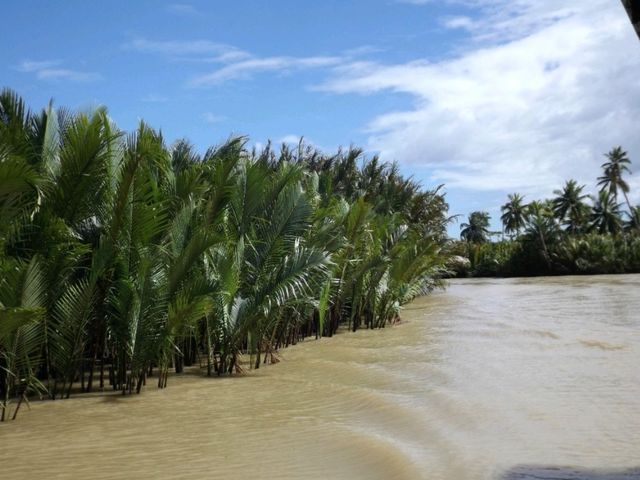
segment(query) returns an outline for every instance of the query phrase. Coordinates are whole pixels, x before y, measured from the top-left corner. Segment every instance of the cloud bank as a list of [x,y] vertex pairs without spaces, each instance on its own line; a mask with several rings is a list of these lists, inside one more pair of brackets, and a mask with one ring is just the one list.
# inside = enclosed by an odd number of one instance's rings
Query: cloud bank
[[569,177],[593,185],[605,152],[619,144],[628,150],[638,172],[631,182],[636,189],[635,201],[640,200],[640,137],[637,132],[640,125],[640,45],[620,3],[603,0],[580,2],[565,0],[478,0],[467,2],[480,10],[478,18],[444,19],[446,27],[467,29],[473,33],[465,52],[456,58],[436,63],[420,60],[395,65],[359,62],[342,65],[320,89],[340,94],[366,94],[388,91],[409,94],[414,100],[412,109],[385,113],[375,118],[367,125],[370,148],[381,152],[383,157],[430,169],[434,181],[446,183],[449,188],[495,191],[519,191],[532,195],[547,195]]
[[[260,56],[226,44],[207,41],[156,41],[140,38],[125,45],[129,49],[215,67],[185,79],[187,88],[212,88],[232,80],[248,80],[260,74],[278,74],[312,70],[318,73],[318,83],[308,89],[339,95],[399,93],[411,98],[410,108],[383,113],[362,126],[368,137],[367,150],[380,152],[385,160],[395,160],[421,170],[431,182],[445,183],[449,189],[503,193],[517,191],[530,197],[548,195],[570,177],[587,184],[592,191],[605,152],[620,144],[628,151],[638,173],[630,178],[634,202],[640,202],[640,136],[636,133],[640,124],[640,45],[620,2],[608,0],[444,0],[465,8],[465,15],[441,17],[440,28],[467,32],[462,45],[456,44],[456,55],[436,62],[421,57],[402,64],[363,59],[381,50],[368,46],[342,52],[334,56],[314,55],[297,57],[281,55]],[[432,0],[396,0],[406,8],[421,9]],[[44,65],[41,72],[52,68]]]

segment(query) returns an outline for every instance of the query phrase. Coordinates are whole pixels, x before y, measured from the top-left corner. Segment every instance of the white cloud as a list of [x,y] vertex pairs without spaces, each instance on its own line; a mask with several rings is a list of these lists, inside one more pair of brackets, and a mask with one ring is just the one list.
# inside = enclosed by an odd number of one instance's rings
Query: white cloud
[[226,120],[226,117],[212,113],[213,112],[204,112],[201,117],[204,121],[211,124],[216,123],[222,122]]
[[62,62],[58,60],[34,61],[28,60],[24,60],[15,68],[22,72],[35,74],[36,78],[43,80],[66,80],[78,82],[86,82],[98,80],[103,77],[99,74],[92,72],[87,72],[69,69],[61,67]]
[[248,53],[230,45],[204,40],[182,41],[154,41],[143,38],[137,38],[123,45],[124,49],[134,50],[143,53],[152,53],[174,57],[195,57],[202,60],[224,62],[237,61],[249,57]]
[[40,70],[52,68],[56,66],[60,65],[61,61],[57,60],[35,61],[28,60],[24,60],[16,67],[18,71],[27,72],[36,72]]
[[[481,21],[473,20],[466,28],[472,27],[477,30],[476,40],[498,39],[503,41],[508,38],[518,38],[534,32],[543,26],[552,24],[561,19],[583,12],[585,8],[594,8],[578,0],[510,0],[442,0],[441,3],[475,9]],[[396,0],[397,2],[422,6],[434,3],[434,0]]]
[[198,15],[200,13],[193,5],[181,3],[174,3],[170,4],[166,7],[166,11],[173,14],[182,15],[189,15],[187,16]]
[[51,80],[61,79],[81,82],[85,82],[98,80],[102,77],[99,74],[91,72],[84,72],[66,69],[42,69],[37,72],[36,75],[39,79],[53,79]]
[[474,190],[519,191],[533,195],[547,195],[566,179],[574,177],[593,186],[603,160],[602,154],[619,143],[627,149],[640,175],[640,136],[636,133],[640,122],[640,46],[621,4],[607,0],[580,2],[569,0],[467,0],[479,9],[480,15],[467,25],[474,32],[469,46],[459,57],[434,63],[424,60],[388,65],[370,62],[354,62],[338,67],[333,77],[319,88],[330,92],[367,94],[386,91],[406,93],[414,98],[412,109],[385,113],[369,122],[369,148],[380,151],[386,160],[393,159],[432,170],[435,182],[446,182],[447,186]]
[[335,67],[359,56],[381,51],[373,46],[368,45],[346,50],[340,55],[334,56],[313,55],[300,57],[288,56],[258,56],[230,45],[206,40],[178,41],[156,41],[143,38],[137,38],[124,44],[123,48],[140,52],[163,55],[172,58],[195,61],[202,63],[219,63],[219,68],[209,72],[193,76],[186,84],[191,87],[207,87],[221,84],[234,79],[247,79],[260,72],[275,72],[280,74],[309,69],[318,69]]
[[347,49],[342,52],[345,57],[355,57],[377,53],[385,51],[385,49],[371,45],[363,45],[358,47]]
[[336,66],[342,62],[341,57],[316,56],[306,57],[296,57],[279,56],[275,57],[252,58],[229,64],[219,69],[207,74],[197,76],[190,80],[189,86],[198,87],[217,85],[236,78],[247,78],[256,73],[268,71],[276,71],[280,73],[284,73],[295,70]]
[[469,17],[465,16],[456,16],[452,17],[448,17],[443,19],[443,24],[446,28],[453,29],[464,29],[471,30],[475,26],[475,22]]

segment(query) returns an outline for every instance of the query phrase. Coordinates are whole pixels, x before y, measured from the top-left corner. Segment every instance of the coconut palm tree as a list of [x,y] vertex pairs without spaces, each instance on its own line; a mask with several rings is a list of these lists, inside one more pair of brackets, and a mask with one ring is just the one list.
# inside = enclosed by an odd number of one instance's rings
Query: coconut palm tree
[[468,223],[461,223],[461,239],[471,243],[483,243],[487,241],[490,233],[489,228],[490,217],[488,213],[489,212],[477,211],[469,214]]
[[576,181],[572,179],[566,182],[562,190],[554,190],[554,195],[556,195],[552,202],[554,216],[567,227],[567,231],[574,235],[583,229],[588,218],[589,211],[589,207],[584,203],[584,199],[588,198],[588,194],[583,194],[584,185],[578,185]]
[[633,232],[640,233],[640,205],[631,208],[630,212],[627,213],[628,219],[625,223],[624,226],[625,231],[629,232]]
[[593,198],[594,203],[591,216],[591,230],[595,231],[601,234],[616,234],[620,232],[622,227],[622,223],[620,213],[620,205],[615,201],[615,196],[610,194],[607,190],[600,190],[597,197]]
[[552,203],[551,201],[532,201],[527,206],[527,219],[526,234],[529,239],[539,243],[539,247],[542,253],[543,258],[546,264],[547,268],[551,268],[551,263],[550,244],[555,242],[558,238],[559,230],[558,225],[554,217]]
[[502,214],[501,219],[504,227],[504,231],[508,234],[518,234],[524,228],[526,220],[526,208],[523,202],[523,197],[517,193],[508,194],[508,202],[501,207]]
[[603,168],[603,175],[598,178],[598,185],[602,190],[606,190],[609,194],[613,196],[614,202],[617,204],[618,191],[622,192],[629,210],[632,208],[628,198],[629,187],[628,183],[624,180],[623,176],[624,172],[631,173],[629,166],[631,162],[626,152],[619,146],[614,148],[606,154],[607,161],[600,166]]

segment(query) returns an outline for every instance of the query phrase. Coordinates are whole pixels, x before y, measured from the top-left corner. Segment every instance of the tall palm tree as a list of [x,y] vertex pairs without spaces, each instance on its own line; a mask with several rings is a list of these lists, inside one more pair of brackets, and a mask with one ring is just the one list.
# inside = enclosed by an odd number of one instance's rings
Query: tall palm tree
[[529,238],[539,243],[543,257],[548,269],[551,267],[550,243],[557,239],[559,230],[553,214],[552,202],[548,201],[532,201],[527,206],[527,220],[526,233]]
[[508,194],[508,202],[501,207],[502,214],[501,218],[504,228],[505,233],[510,234],[516,233],[516,235],[524,228],[526,220],[526,208],[523,202],[524,197],[516,193]]
[[562,190],[553,190],[556,196],[553,200],[553,212],[556,218],[562,223],[566,225],[567,229],[570,233],[575,234],[582,230],[588,218],[589,208],[584,202],[584,199],[588,198],[588,194],[583,194],[584,185],[578,185],[576,181],[572,179],[566,182]]
[[466,241],[472,243],[483,243],[487,241],[490,234],[489,227],[490,217],[488,212],[480,211],[476,211],[469,214],[468,223],[461,223],[461,238]]
[[607,191],[614,197],[614,201],[617,205],[618,201],[617,197],[620,190],[623,194],[627,205],[630,211],[632,207],[628,199],[629,185],[623,178],[624,172],[631,173],[629,166],[631,162],[626,153],[619,145],[606,154],[607,161],[600,166],[603,168],[603,175],[598,178],[598,186]]
[[605,190],[601,190],[595,198],[591,216],[591,229],[601,234],[616,234],[621,231],[622,223],[620,213],[620,205],[615,200],[615,196],[611,195]]

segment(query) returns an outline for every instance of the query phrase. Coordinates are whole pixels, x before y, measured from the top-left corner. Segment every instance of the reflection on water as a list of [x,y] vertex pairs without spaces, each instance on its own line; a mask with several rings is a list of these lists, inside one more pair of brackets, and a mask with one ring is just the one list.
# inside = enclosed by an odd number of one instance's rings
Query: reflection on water
[[168,390],[149,389],[141,396],[82,396],[71,400],[35,403],[18,421],[0,426],[0,463],[3,478],[226,478],[232,475],[254,478],[435,479],[475,479],[584,478],[594,480],[640,478],[640,275],[614,276],[454,281],[448,290],[414,302],[404,311],[404,324],[379,331],[362,331],[304,343],[283,352],[282,362],[241,378],[207,379],[192,375],[171,379]]

